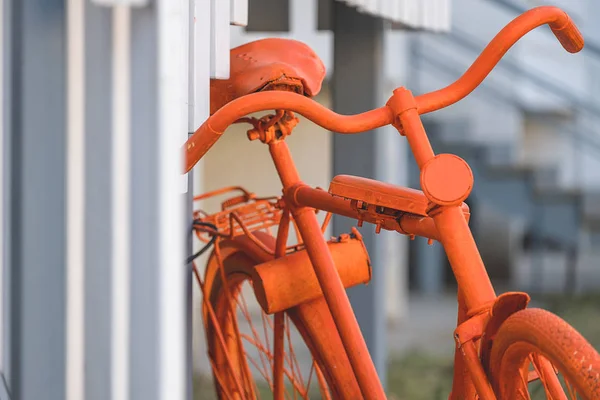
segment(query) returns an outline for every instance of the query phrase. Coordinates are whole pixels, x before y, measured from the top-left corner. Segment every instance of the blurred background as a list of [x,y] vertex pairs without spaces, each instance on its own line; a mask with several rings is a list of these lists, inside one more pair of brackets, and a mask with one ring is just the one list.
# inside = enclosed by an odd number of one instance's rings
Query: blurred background
[[[343,114],[357,113],[383,105],[395,87],[404,86],[419,95],[456,81],[504,24],[531,7],[547,4],[559,6],[569,13],[586,38],[586,48],[575,56],[564,51],[546,26],[535,30],[515,45],[481,86],[462,102],[423,118],[435,152],[455,153],[468,161],[476,180],[469,200],[472,230],[497,292],[522,289],[532,294],[532,304],[550,308],[578,328],[597,349],[600,345],[600,28],[600,2],[593,0],[123,0],[0,0],[0,90],[3,99],[0,111],[0,223],[0,399],[214,399],[204,345],[199,294],[181,260],[200,245],[187,240],[192,195],[237,184],[261,196],[280,195],[281,188],[265,145],[247,140],[244,126],[233,126],[184,180],[179,175],[179,147],[208,116],[209,80],[229,78],[229,49],[263,37],[287,37],[305,42],[322,58],[328,74],[316,101]],[[455,281],[440,244],[384,232],[376,236],[372,225],[360,228],[374,264],[373,282],[348,291],[375,363],[391,399],[445,399],[450,391],[456,317]],[[387,128],[354,136],[337,136],[302,120],[287,140],[304,182],[326,189],[335,174],[354,174],[418,189],[418,170],[404,138]],[[349,231],[356,221],[334,217],[327,236]],[[196,205],[208,211],[218,211],[218,202],[206,201]]]

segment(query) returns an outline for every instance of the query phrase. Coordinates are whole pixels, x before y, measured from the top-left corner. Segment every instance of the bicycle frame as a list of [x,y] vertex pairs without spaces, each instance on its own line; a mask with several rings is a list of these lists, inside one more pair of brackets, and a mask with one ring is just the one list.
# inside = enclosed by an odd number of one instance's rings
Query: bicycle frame
[[[299,176],[285,141],[271,141],[268,146],[282,183],[286,207],[293,215],[325,297],[352,365],[364,398],[382,398],[384,394],[379,382],[377,374],[368,352],[345,291],[313,209],[319,209],[351,217],[354,210],[344,201],[336,198],[321,190],[310,188],[303,184]],[[459,203],[443,207],[432,213],[432,220],[425,219],[408,218],[404,221],[419,221],[418,225],[409,227],[404,223],[406,233],[439,239],[444,246],[463,298],[468,315],[477,314],[477,310],[487,310],[496,297],[464,215],[461,198]],[[423,150],[416,152],[421,154],[420,165],[425,165],[435,157],[431,149],[427,153]],[[401,113],[402,123],[406,130],[414,113]],[[423,140],[427,141],[424,130],[417,125],[411,132],[423,135]],[[284,229],[278,235],[278,242],[283,241]],[[402,91],[407,94],[406,100],[412,98],[407,91]],[[479,362],[468,365],[480,366]],[[484,373],[483,381],[487,382]]]
[[[416,218],[408,216],[392,226],[384,224],[383,228],[438,240],[443,244],[457,282],[459,310],[455,335],[457,346],[452,398],[465,398],[476,393],[483,399],[495,399],[485,368],[487,344],[501,322],[513,312],[526,307],[529,297],[523,293],[512,293],[496,296],[468,224],[463,203],[473,187],[473,176],[466,162],[457,157],[445,154],[435,155],[422,124],[420,115],[444,108],[462,99],[478,86],[513,44],[529,31],[540,25],[548,24],[565,49],[573,53],[583,49],[583,38],[566,13],[555,7],[538,7],[516,18],[497,35],[460,79],[446,88],[416,97],[406,88],[397,88],[384,107],[353,116],[342,116],[301,95],[287,92],[260,92],[241,97],[224,106],[206,121],[186,143],[186,173],[207,152],[229,125],[247,114],[272,109],[293,111],[332,131],[343,133],[358,133],[391,124],[407,139],[421,172],[421,189],[429,202],[428,217]],[[268,147],[283,186],[284,211],[283,218],[289,222],[289,212],[293,216],[365,400],[386,398],[344,288],[314,212],[314,208],[359,219],[357,212],[347,201],[303,184],[284,140],[273,137],[264,141]],[[288,229],[280,229],[276,241],[276,256],[284,253]],[[446,171],[452,171],[451,185],[446,178]]]

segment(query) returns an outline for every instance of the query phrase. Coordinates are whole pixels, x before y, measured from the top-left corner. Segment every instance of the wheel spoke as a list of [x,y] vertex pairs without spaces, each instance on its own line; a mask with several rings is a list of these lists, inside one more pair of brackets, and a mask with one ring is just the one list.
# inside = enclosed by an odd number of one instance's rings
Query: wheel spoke
[[[243,349],[239,327],[237,320],[237,314],[235,310],[233,302],[231,300],[232,298],[237,299],[237,297],[232,296],[231,289],[225,271],[222,255],[220,249],[220,245],[221,239],[219,238],[215,241],[214,252],[221,278],[222,284],[224,290],[226,303],[226,307],[232,319],[232,325],[234,329],[239,351],[243,353]],[[252,392],[252,396],[255,397],[254,388],[251,382],[251,374],[248,365],[240,358],[239,360],[240,364],[240,368],[249,387]]]
[[[215,328],[215,332],[217,336],[219,342],[222,347],[225,357],[227,363],[229,368],[233,370],[233,364],[230,357],[224,337],[217,319],[213,308],[210,302],[204,302],[207,306],[208,313],[212,323]],[[193,270],[197,277],[203,297],[206,298],[206,294],[205,287],[202,280],[199,276],[197,269],[194,263]],[[237,376],[234,376],[234,382],[240,393],[242,393],[242,387],[240,382]]]
[[220,376],[217,368],[215,368],[214,361],[212,358],[209,358],[213,374],[219,385],[222,391],[225,395],[226,399],[231,399],[231,396],[228,391],[227,385],[224,384],[224,382]]
[[[266,318],[268,324],[270,329],[273,330],[274,330],[274,326],[272,321],[270,318]],[[289,364],[287,365],[291,365],[291,362],[289,358],[287,353],[284,353],[285,361]],[[269,346],[268,348],[270,348]]]
[[269,316],[265,314],[265,312],[261,310],[261,318],[263,321],[263,328],[266,345],[266,348],[271,348],[269,337],[267,329],[267,321],[265,321],[271,318]]
[[326,384],[325,378],[319,366],[316,362],[314,362],[315,370],[316,375],[319,383],[319,386],[322,398],[325,400],[331,400],[331,396],[329,392],[328,388]]
[[271,379],[269,378],[269,374],[262,371],[256,362],[252,357],[248,357],[250,361],[266,380],[272,392],[273,390],[273,385]]
[[[240,298],[243,305],[240,305],[240,301],[236,297],[236,301],[240,307],[251,329],[253,335],[256,341],[260,341],[259,335],[254,326],[251,320],[251,317],[249,313],[245,299],[241,290],[240,289],[240,294],[239,298]],[[262,364],[265,370],[269,370],[266,364],[267,362],[271,367],[271,363],[267,360],[264,359],[262,354],[263,353],[259,352],[259,356]]]
[[[251,344],[261,351],[272,361],[274,358],[271,352],[262,345],[253,340],[252,338],[245,334],[243,334],[242,337]],[[284,368],[284,373],[288,378],[293,385],[295,389],[301,393],[302,389],[295,377],[291,375],[290,371],[286,368]]]
[[304,394],[304,398],[305,400],[308,399],[308,394],[311,382],[312,377],[314,372],[316,361],[315,363],[314,359],[310,369],[306,386],[306,389]]
[[[222,241],[217,239],[211,265],[202,273],[206,275],[206,286],[196,265],[193,271],[203,297],[202,307],[207,339],[209,359],[214,381],[220,397],[224,399],[234,399],[259,398],[263,389],[273,391],[275,399],[308,399],[311,382],[317,380],[324,399],[330,398],[325,379],[314,360],[309,358],[311,362],[305,365],[308,380],[304,381],[298,354],[303,356],[308,349],[303,347],[301,353],[297,352],[296,336],[299,332],[291,332],[295,325],[285,311],[279,315],[280,322],[275,321],[260,308],[260,317],[251,312],[245,296],[247,287],[243,286],[249,282],[249,275],[243,270],[231,269],[230,255],[220,248]],[[277,342],[276,326],[281,331]],[[270,340],[275,332],[275,341]],[[300,337],[304,342],[304,333]],[[263,324],[262,329],[256,324]]]
[[577,396],[576,393],[575,388],[572,387],[567,379],[565,377],[564,382],[565,380],[565,386],[567,386],[567,389],[569,393],[570,398],[573,400],[577,400]]
[[567,400],[565,393],[552,365],[548,360],[539,354],[538,353],[530,355],[534,368],[537,372],[543,385],[546,394],[553,400]]
[[[263,347],[252,338],[246,334],[242,334],[242,339],[244,339],[249,343],[255,347],[261,352],[262,352]],[[270,370],[269,369],[265,367],[264,363],[261,362],[262,368],[259,369],[259,371],[263,376],[266,374],[270,374]],[[246,356],[250,357],[250,356],[246,350],[245,352]],[[271,354],[269,353],[268,352],[267,357],[271,358]]]
[[283,372],[284,366],[284,354],[285,350],[284,341],[284,332],[286,329],[285,325],[286,321],[285,315],[281,312],[275,314],[274,321],[275,328],[274,331],[274,348],[273,352],[274,356],[273,370],[274,388],[275,392],[274,395],[274,399],[279,400],[283,398],[284,388]]
[[[294,369],[293,355],[291,352],[291,348],[290,351],[290,357],[286,359],[290,368],[294,381],[298,381],[298,377],[296,374],[295,367]],[[289,335],[287,335],[287,329],[286,332],[286,336],[288,340],[288,349],[290,346],[290,342]],[[294,391],[294,399],[296,399],[296,391]]]
[[288,323],[286,326],[286,333],[288,340],[288,344],[289,346],[291,359],[294,363],[299,375],[301,381],[303,381],[303,376],[302,378],[301,370],[296,357],[291,337],[289,326],[292,325]]

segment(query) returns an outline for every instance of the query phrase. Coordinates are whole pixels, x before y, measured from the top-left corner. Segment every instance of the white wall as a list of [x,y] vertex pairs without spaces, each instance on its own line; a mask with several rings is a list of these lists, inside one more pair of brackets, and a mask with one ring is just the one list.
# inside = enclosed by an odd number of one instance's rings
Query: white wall
[[[246,130],[252,127],[248,124],[238,124],[230,127],[218,142],[204,158],[203,179],[203,191],[209,191],[232,185],[241,185],[260,196],[281,195],[281,184],[269,154],[268,147],[259,141],[248,141],[246,134]],[[316,125],[300,116],[301,122],[286,140],[300,174],[305,183],[327,189],[331,178],[331,133]],[[208,210],[218,210],[219,203],[216,199],[203,202],[203,206]],[[328,96],[326,92],[318,96],[317,100],[324,105],[329,106]]]
[[523,128],[523,136],[519,153],[519,160],[522,164],[543,167],[552,167],[558,169],[558,185],[566,188],[572,186],[578,178],[575,169],[578,150],[575,143],[565,129],[565,125],[551,119],[528,118],[524,121]]

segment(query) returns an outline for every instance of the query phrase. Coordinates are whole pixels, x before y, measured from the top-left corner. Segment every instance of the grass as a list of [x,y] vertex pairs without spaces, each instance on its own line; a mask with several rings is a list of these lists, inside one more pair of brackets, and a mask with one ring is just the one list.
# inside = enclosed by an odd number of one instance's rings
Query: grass
[[580,332],[590,343],[595,349],[600,350],[600,294],[592,294],[588,295],[568,298],[556,295],[540,297],[539,301],[542,303],[544,308],[558,315]]
[[[388,390],[390,398],[399,400],[442,399],[446,400],[450,392],[453,371],[452,367],[453,359],[435,357],[423,352],[414,352],[400,358],[391,360],[388,375]],[[557,295],[533,296],[539,306],[556,314],[565,320],[581,333],[595,349],[600,349],[600,294],[594,294],[585,296],[569,297]],[[546,399],[540,389],[540,399]]]
[[[218,400],[217,396],[216,396],[212,379],[204,376],[196,376],[194,380],[194,389],[193,400]],[[263,382],[257,383],[258,395],[259,399],[268,399],[272,398],[272,392],[267,384]],[[311,390],[309,390],[309,399],[318,399],[320,398],[318,390],[314,385],[311,385]],[[288,389],[289,393],[293,393],[289,387]]]
[[453,358],[442,358],[421,352],[412,352],[400,358],[391,359],[388,369],[388,383],[387,392],[390,400],[446,400],[451,389],[453,370]]
[[[388,371],[388,395],[390,400],[446,400],[450,391],[453,372],[453,359],[415,351],[390,360]],[[557,296],[533,296],[540,307],[544,308],[560,316],[578,330],[596,349],[600,349],[600,294],[573,297]],[[198,377],[195,382],[194,400],[216,400],[211,378]],[[261,398],[270,398],[268,388],[264,385],[258,388],[261,392]]]

